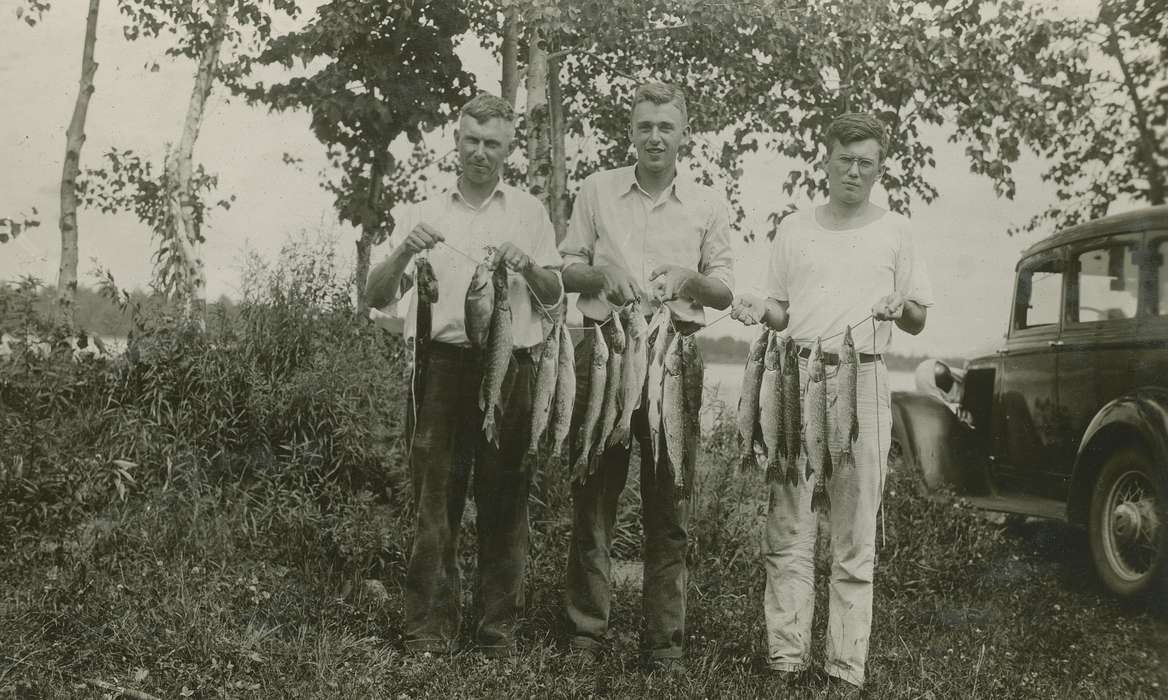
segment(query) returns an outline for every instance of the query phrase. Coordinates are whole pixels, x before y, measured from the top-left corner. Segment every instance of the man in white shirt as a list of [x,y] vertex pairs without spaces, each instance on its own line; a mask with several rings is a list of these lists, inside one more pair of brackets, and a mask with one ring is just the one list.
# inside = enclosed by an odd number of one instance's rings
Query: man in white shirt
[[[624,304],[638,300],[640,312],[648,316],[663,303],[669,308],[673,325],[684,333],[705,325],[705,306],[724,310],[732,301],[733,261],[725,199],[676,173],[677,150],[687,131],[685,94],[675,86],[654,82],[640,86],[634,95],[629,134],[638,154],[636,165],[595,173],[584,180],[575,203],[567,236],[559,247],[564,260],[564,286],[568,292],[580,292],[578,306],[588,324],[603,322]],[[643,653],[649,664],[683,670],[687,573],[686,562],[688,503],[675,489],[671,470],[693,471],[694,453],[687,442],[682,465],[670,464],[665,449],[659,464],[653,464],[645,405],[632,416],[632,431],[640,446],[642,510],[645,540],[643,595],[644,618]],[[610,552],[618,499],[628,476],[630,449],[618,444],[604,450],[595,473],[573,488],[573,529],[566,574],[566,609],[571,647],[592,656],[604,646],[608,629],[611,593]],[[577,397],[574,423],[580,420],[589,388],[589,365],[593,336],[589,332],[577,346]]]
[[[849,324],[860,359],[857,398],[859,434],[854,446],[855,469],[836,466],[829,487],[832,566],[830,578],[825,672],[854,686],[863,686],[870,631],[877,514],[881,501],[891,435],[891,417],[887,371],[881,356],[890,345],[893,325],[913,335],[923,330],[933,295],[923,263],[915,253],[907,219],[869,202],[870,192],[882,170],[887,138],[883,125],[870,114],[844,114],[830,125],[825,136],[829,199],[826,204],[791,214],[781,222],[772,248],[766,299],[746,294],[734,300],[732,315],[747,325],[762,322],[777,331],[785,331],[799,346],[801,375],[806,377],[806,359],[817,338],[824,339],[829,406],[835,399],[837,354],[844,330]],[[767,581],[764,599],[769,668],[786,674],[804,670],[809,662],[814,604],[814,551],[816,518],[811,509],[812,483],[801,479],[798,485],[771,483],[765,547]],[[828,411],[829,444],[833,455],[838,454],[848,434],[834,426],[834,411]]]
[[[413,399],[417,416],[410,457],[417,521],[405,582],[405,645],[410,652],[449,652],[458,636],[461,615],[457,540],[472,464],[479,543],[477,596],[482,612],[475,634],[476,645],[487,655],[509,655],[515,652],[515,626],[523,607],[529,531],[527,509],[530,475],[522,467],[530,432],[534,370],[531,349],[543,341],[542,317],[559,305],[563,296],[553,227],[543,206],[534,196],[502,183],[500,176],[514,138],[514,113],[508,101],[482,93],[464,105],[455,138],[461,164],[457,187],[407,209],[398,219],[396,230],[408,232],[387,258],[370,272],[367,287],[371,307],[381,307],[395,302],[409,263],[422,253],[427,256],[437,278],[438,298],[429,309],[430,336],[414,370],[425,377]],[[465,326],[464,299],[476,265],[463,255],[481,259],[489,245],[508,269],[514,351],[502,388],[504,407],[498,447],[484,437],[478,396],[482,375],[481,353],[470,346]],[[415,294],[404,325],[408,343],[417,331],[419,303]]]

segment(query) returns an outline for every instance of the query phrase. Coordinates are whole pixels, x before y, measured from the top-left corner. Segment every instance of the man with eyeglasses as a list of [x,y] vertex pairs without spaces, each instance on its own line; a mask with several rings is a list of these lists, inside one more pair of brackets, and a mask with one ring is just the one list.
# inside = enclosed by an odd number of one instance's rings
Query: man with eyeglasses
[[[790,335],[799,346],[802,387],[806,389],[806,361],[817,338],[822,338],[827,380],[829,447],[835,459],[850,438],[847,426],[836,426],[833,406],[836,398],[840,343],[848,323],[860,358],[857,388],[858,437],[852,445],[855,467],[836,464],[828,487],[831,567],[824,671],[832,678],[856,687],[863,686],[870,633],[876,525],[886,471],[891,432],[888,374],[880,355],[889,348],[893,325],[914,336],[923,330],[932,295],[925,267],[915,252],[907,218],[871,203],[870,192],[881,172],[888,143],[884,125],[872,115],[849,113],[834,120],[825,133],[828,203],[788,215],[779,226],[770,258],[766,298],[742,294],[733,304],[732,315],[746,325],[761,323]],[[814,559],[817,519],[810,507],[814,476],[797,484],[771,483],[764,545],[767,580],[764,601],[769,668],[790,678],[808,667],[814,606]],[[802,450],[798,472],[803,475],[806,455]]]

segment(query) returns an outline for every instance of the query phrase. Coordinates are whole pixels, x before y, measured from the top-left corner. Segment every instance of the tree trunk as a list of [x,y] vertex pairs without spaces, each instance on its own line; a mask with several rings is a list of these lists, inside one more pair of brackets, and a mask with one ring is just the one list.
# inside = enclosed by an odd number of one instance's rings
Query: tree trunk
[[548,185],[550,166],[549,150],[547,84],[548,69],[546,48],[540,28],[533,26],[529,40],[529,52],[527,66],[526,96],[527,102],[526,108],[528,133],[527,150],[528,163],[527,182],[529,191],[540,199],[550,211]]
[[94,60],[98,16],[100,0],[90,0],[84,40],[80,83],[71,120],[66,133],[66,150],[60,186],[60,210],[59,225],[61,236],[61,253],[57,286],[57,297],[61,319],[69,325],[73,324],[79,253],[78,244],[76,181],[80,171],[80,154],[86,137],[84,131],[89,102],[94,90],[94,78],[98,65]]
[[559,77],[560,67],[560,58],[554,58],[548,61],[548,101],[550,136],[550,151],[549,212],[558,244],[566,237],[568,221],[567,210],[567,183],[565,129],[562,94]]
[[504,20],[501,53],[502,74],[501,79],[501,96],[505,99],[514,107],[517,100],[518,78],[518,40],[519,24],[517,6],[511,6],[506,11]]
[[201,128],[206,103],[215,81],[231,0],[219,0],[216,6],[211,33],[200,59],[179,143],[168,155],[165,168],[170,188],[169,201],[174,247],[180,258],[176,271],[189,318],[202,320],[205,314],[206,280],[201,248],[204,241],[199,220],[195,217],[195,194],[191,188],[193,149]]
[[386,171],[388,157],[385,153],[375,156],[370,168],[367,202],[367,215],[362,224],[362,232],[356,243],[356,267],[355,274],[356,296],[356,312],[358,318],[368,318],[369,308],[366,292],[366,286],[371,260],[371,248],[379,242],[379,232],[385,229],[380,215],[384,188],[384,175]]
[[1157,161],[1158,147],[1156,137],[1152,130],[1146,108],[1134,82],[1130,69],[1118,40],[1117,29],[1112,21],[1104,21],[1109,31],[1105,49],[1117,62],[1121,71],[1124,89],[1132,103],[1134,113],[1131,120],[1139,136],[1139,143],[1136,154],[1148,183],[1147,197],[1150,204],[1155,205],[1165,204],[1167,183],[1164,171]]

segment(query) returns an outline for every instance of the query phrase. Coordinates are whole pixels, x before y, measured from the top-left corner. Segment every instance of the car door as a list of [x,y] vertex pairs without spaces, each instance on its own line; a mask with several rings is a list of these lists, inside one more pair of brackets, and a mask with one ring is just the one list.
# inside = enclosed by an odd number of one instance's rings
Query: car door
[[1145,233],[1146,252],[1142,259],[1142,283],[1144,291],[1141,303],[1141,318],[1136,345],[1137,351],[1133,363],[1132,386],[1168,386],[1168,311],[1168,230],[1161,224]]
[[1140,322],[1140,265],[1143,236],[1141,232],[1128,232],[1099,237],[1079,242],[1069,248],[1066,301],[1063,326],[1058,345],[1058,391],[1059,416],[1054,457],[1043,468],[1043,487],[1051,497],[1065,498],[1080,437],[1091,420],[1105,403],[1134,385],[1142,352],[1136,345]]
[[1004,346],[998,350],[1000,361],[995,390],[994,439],[990,475],[995,491],[1003,494],[1036,492],[1042,481],[1041,474],[1055,453],[1058,414],[1057,383],[1057,348],[1061,326],[1065,271],[1065,250],[1057,249],[1036,254],[1019,263],[1010,325]]

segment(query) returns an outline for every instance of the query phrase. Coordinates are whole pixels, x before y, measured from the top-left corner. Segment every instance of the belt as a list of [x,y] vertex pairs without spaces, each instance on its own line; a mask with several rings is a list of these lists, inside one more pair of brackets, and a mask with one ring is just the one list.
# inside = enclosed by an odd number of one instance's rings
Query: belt
[[[882,354],[861,353],[858,353],[860,363],[868,363],[882,360]],[[839,357],[837,353],[822,352],[822,358],[824,363],[830,365],[839,365]],[[798,355],[802,358],[809,358],[813,349],[804,346],[800,347]]]
[[[437,341],[431,341],[428,345],[427,351],[433,355],[458,359],[472,359],[477,361],[483,355],[483,350],[469,345],[461,345]],[[532,348],[515,348],[512,353],[521,361],[530,361],[532,357]]]

